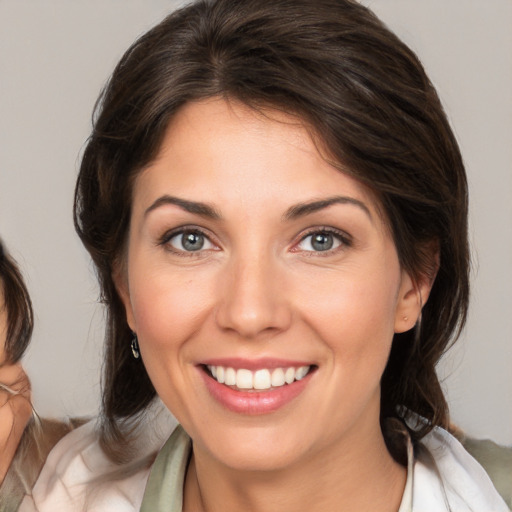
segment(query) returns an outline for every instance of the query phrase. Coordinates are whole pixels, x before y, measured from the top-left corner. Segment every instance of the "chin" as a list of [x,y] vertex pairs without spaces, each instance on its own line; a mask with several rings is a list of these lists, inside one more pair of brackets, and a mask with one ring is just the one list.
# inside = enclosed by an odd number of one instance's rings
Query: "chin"
[[261,472],[276,471],[289,467],[298,462],[305,447],[303,445],[304,435],[287,436],[275,428],[262,428],[255,427],[247,429],[229,429],[229,432],[221,433],[214,433],[204,444],[200,442],[194,442],[194,447],[206,450],[210,456],[233,470]]

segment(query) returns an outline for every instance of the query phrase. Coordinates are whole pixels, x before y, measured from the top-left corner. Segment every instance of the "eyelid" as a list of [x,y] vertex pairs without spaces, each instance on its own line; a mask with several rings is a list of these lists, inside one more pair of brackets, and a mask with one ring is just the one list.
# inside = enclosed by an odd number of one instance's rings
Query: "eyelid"
[[353,237],[344,231],[330,226],[315,226],[317,227],[308,228],[305,233],[302,233],[298,241],[293,244],[291,251],[294,252],[300,252],[302,249],[298,249],[298,245],[311,235],[322,233],[333,235],[335,237],[341,242],[340,246],[335,248],[324,251],[301,251],[303,252],[321,256],[325,255],[329,255],[345,248],[353,246]]
[[[180,255],[191,256],[198,255],[207,251],[220,250],[219,244],[208,230],[199,226],[187,224],[170,229],[164,232],[157,240],[157,245],[165,247],[169,252]],[[183,251],[173,248],[169,243],[172,238],[187,232],[200,234],[204,236],[215,248],[202,249],[195,251]]]

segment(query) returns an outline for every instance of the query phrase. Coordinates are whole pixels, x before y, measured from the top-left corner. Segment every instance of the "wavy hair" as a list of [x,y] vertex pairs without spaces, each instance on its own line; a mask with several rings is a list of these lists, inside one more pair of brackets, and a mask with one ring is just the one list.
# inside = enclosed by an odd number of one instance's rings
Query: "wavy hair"
[[431,273],[431,243],[439,246],[440,264],[430,297],[423,309],[421,325],[394,338],[390,357],[382,379],[381,417],[418,413],[426,420],[413,435],[419,439],[435,425],[448,425],[448,409],[435,369],[442,354],[458,335],[466,319],[469,291],[469,256],[467,236],[467,182],[460,151],[436,92],[416,55],[367,8],[352,0],[200,0],[173,13],[139,39],[126,51],[97,102],[91,135],[85,149],[76,187],[74,213],[76,230],[95,263],[107,314],[105,359],[103,381],[103,409],[102,446],[111,459],[121,461],[127,444],[126,428],[150,404],[156,393],[143,366],[131,357],[129,327],[111,275],[122,262],[131,209],[132,188],[135,176],[156,157],[169,121],[185,103],[214,96],[237,100],[254,108],[275,108],[298,116],[325,147],[333,164],[375,191],[393,236],[401,266],[417,278]]
[[[30,494],[48,454],[60,438],[85,420],[75,419],[65,422],[48,419],[41,419],[33,409],[30,399],[30,382],[21,369],[18,381],[6,383],[0,380],[0,393],[6,395],[6,401],[2,403],[2,407],[10,407],[15,400],[26,400],[28,408],[33,410],[25,426],[14,455],[4,479],[0,483],[0,511],[17,510],[25,494]],[[17,263],[9,254],[0,239],[0,305],[6,311],[7,323],[5,331],[6,336],[3,359],[0,363],[0,375],[2,368],[19,363],[30,342],[34,324],[33,309],[29,293]],[[14,420],[8,435],[14,435]]]
[[1,240],[0,241],[0,292],[3,292],[3,301],[7,316],[6,342],[5,349],[6,363],[12,364],[18,362],[24,353],[30,341],[33,330],[33,311],[30,297],[20,271],[15,261],[8,254]]

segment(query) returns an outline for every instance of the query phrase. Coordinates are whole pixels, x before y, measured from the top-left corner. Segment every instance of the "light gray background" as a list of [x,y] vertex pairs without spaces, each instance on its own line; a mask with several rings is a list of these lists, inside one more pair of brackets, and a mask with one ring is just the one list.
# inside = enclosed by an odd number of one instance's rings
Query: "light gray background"
[[[35,404],[41,415],[94,414],[98,404],[103,312],[98,302],[94,271],[73,230],[71,212],[74,183],[81,150],[89,132],[91,111],[98,93],[118,59],[133,40],[180,2],[153,0],[0,0],[0,232],[24,271],[35,306],[36,326],[33,341],[25,362],[33,383]],[[471,232],[474,261],[472,306],[466,332],[441,368],[454,420],[471,434],[512,445],[512,28],[512,0],[364,0],[418,53],[440,93],[464,154],[470,182]]]

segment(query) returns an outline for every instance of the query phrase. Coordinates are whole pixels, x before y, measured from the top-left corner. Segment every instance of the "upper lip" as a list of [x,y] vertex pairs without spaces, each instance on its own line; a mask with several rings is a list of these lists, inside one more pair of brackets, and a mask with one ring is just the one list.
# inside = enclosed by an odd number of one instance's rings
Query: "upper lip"
[[275,358],[265,357],[263,358],[252,359],[240,358],[213,358],[201,361],[199,365],[230,367],[236,369],[245,369],[253,371],[260,369],[289,368],[290,367],[298,368],[304,366],[310,366],[314,363],[303,361]]

